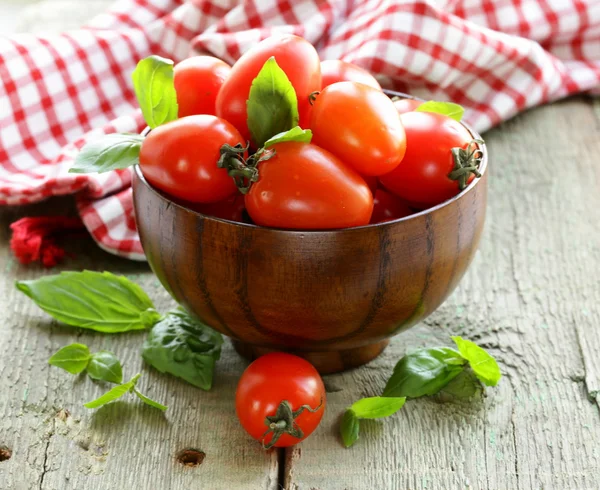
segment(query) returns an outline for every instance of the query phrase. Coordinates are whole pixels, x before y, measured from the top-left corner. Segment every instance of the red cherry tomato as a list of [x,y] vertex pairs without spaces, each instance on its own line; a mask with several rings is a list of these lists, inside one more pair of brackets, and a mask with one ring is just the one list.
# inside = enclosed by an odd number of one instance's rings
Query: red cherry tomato
[[258,164],[259,177],[246,196],[246,209],[256,225],[290,229],[331,229],[351,227],[368,224],[373,209],[373,195],[362,177],[329,152],[310,143],[285,142],[276,144],[271,147],[275,152],[274,156]]
[[218,95],[216,103],[217,115],[231,122],[240,132],[246,140],[250,140],[250,133],[247,126],[247,115],[246,104],[252,82],[268,59],[273,56],[281,69],[285,72],[296,92],[300,119],[299,126],[307,127],[310,108],[309,95],[313,92],[320,90],[321,85],[320,64],[318,55],[314,47],[307,41],[297,36],[290,35],[268,37],[245,54],[235,63],[229,76],[223,85]]
[[362,175],[377,176],[388,173],[400,163],[406,150],[406,140],[404,131],[396,110],[390,99],[381,91],[363,84],[352,82],[339,82],[327,87],[316,97],[311,115],[310,127],[313,133],[313,143],[330,151]]
[[206,216],[214,217],[231,221],[239,222],[243,222],[243,213],[245,209],[244,196],[240,193],[237,194],[222,201],[207,204],[199,203],[185,203],[184,205]]
[[321,62],[322,88],[324,88],[334,83],[344,81],[349,81],[361,83],[368,85],[381,91],[381,87],[377,80],[366,70],[354,64],[338,60],[326,60]]
[[[271,353],[258,358],[244,372],[238,384],[236,395],[236,412],[242,426],[250,436],[262,443],[264,447],[287,447],[298,443],[310,435],[319,424],[324,414],[326,403],[325,389],[321,378],[316,369],[307,361],[299,357],[284,353]],[[292,427],[285,423],[293,418]]]
[[396,196],[382,189],[377,189],[374,198],[374,208],[370,223],[379,223],[398,219],[414,213],[408,205]]
[[196,115],[178,119],[153,129],[143,141],[139,157],[141,169],[149,183],[161,190],[186,201],[207,203],[221,201],[237,192],[237,188],[225,169],[217,168],[217,162],[220,156],[220,149],[223,144],[244,144],[244,140],[236,129],[227,121],[211,115]]
[[184,60],[176,65],[174,69],[174,83],[179,108],[178,113],[179,117],[183,117],[198,114],[207,114],[216,115],[215,105],[218,92],[231,70],[231,66],[219,59],[211,56],[195,56]]
[[423,102],[418,100],[412,99],[399,99],[392,102],[396,108],[398,113],[401,114],[408,112],[411,112],[418,108]]
[[380,181],[383,186],[400,197],[420,208],[430,207],[451,198],[459,192],[458,182],[449,178],[448,175],[455,167],[451,149],[457,147],[466,149],[473,138],[467,129],[457,121],[441,114],[422,112],[408,112],[400,116],[407,135],[407,152],[401,164],[389,174],[380,177]]

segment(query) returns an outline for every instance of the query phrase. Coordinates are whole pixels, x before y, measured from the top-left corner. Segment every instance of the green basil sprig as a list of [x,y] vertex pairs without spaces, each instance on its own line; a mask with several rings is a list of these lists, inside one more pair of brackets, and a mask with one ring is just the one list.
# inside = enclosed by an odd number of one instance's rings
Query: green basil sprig
[[459,336],[453,336],[452,339],[458,347],[460,354],[469,364],[475,375],[485,386],[496,386],[502,376],[498,365],[495,359],[485,350],[471,341],[464,339]]
[[116,386],[98,398],[84,404],[84,407],[91,409],[101,407],[122,397],[127,393],[132,393],[134,394],[145,403],[162,411],[166,411],[168,407],[157,402],[144,395],[136,389],[136,385],[141,375],[138,373],[127,382]]
[[15,286],[30,298],[42,309],[56,319],[68,325],[89,329],[105,333],[117,333],[148,328],[160,320],[161,316],[154,308],[152,301],[140,287],[123,276],[117,276],[107,272],[81,271],[83,272],[63,272],[57,275],[45,276],[39,279],[30,281],[18,281]]
[[252,82],[247,103],[247,124],[254,143],[259,148],[263,147],[266,141],[273,136],[291,129],[297,126],[299,120],[297,96],[294,88],[285,73],[276,62],[275,57],[271,57],[265,63],[257,76]]
[[341,435],[345,446],[350,447],[358,440],[360,431],[360,419],[374,419],[387,417],[395,413],[402,408],[406,400],[405,396],[393,398],[387,397],[371,397],[361,399],[356,402],[346,410],[342,419],[341,428]]
[[89,377],[96,380],[105,381],[118,384],[122,382],[122,368],[119,360],[113,353],[106,351],[101,351],[91,354],[89,349],[85,344],[74,343],[59,349],[49,360],[49,364],[62,368],[72,374],[77,374],[87,370]]
[[50,364],[65,370],[72,374],[78,374],[82,372],[87,368],[91,355],[89,349],[86,345],[78,343],[73,343],[58,350],[55,354],[51,356],[48,362]]
[[113,133],[102,136],[86,144],[77,155],[73,167],[69,168],[69,173],[102,173],[114,170],[124,169],[139,163],[139,155],[141,146],[143,139],[142,135]]
[[458,104],[453,103],[449,102],[443,102],[435,101],[431,100],[423,103],[414,110],[417,112],[426,112],[437,113],[445,115],[457,121],[461,121],[465,111],[463,107]]
[[143,347],[142,358],[160,372],[165,372],[181,378],[193,385],[208,391],[212,386],[213,375],[215,363],[219,358],[223,341],[221,334],[211,329],[189,314],[184,310],[179,308],[166,314],[164,318],[154,326],[148,335]]
[[312,139],[312,131],[309,129],[303,129],[298,126],[296,126],[291,129],[277,134],[268,139],[264,144],[265,149],[277,143],[295,141],[299,142],[310,143]]

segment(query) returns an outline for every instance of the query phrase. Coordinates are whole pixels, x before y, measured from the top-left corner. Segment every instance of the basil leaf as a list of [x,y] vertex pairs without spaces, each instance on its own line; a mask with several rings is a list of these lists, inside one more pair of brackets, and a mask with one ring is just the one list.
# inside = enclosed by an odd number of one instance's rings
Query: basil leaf
[[462,357],[468,361],[475,374],[480,380],[484,384],[488,386],[496,386],[501,377],[501,373],[498,365],[495,359],[486,351],[471,341],[463,339],[459,336],[455,336],[451,338],[456,344]]
[[309,129],[305,130],[299,127],[300,126],[296,126],[288,131],[281,132],[270,138],[264,143],[264,148],[267,148],[277,143],[292,141],[304,142],[305,143],[310,143],[312,139],[312,131]]
[[470,398],[482,390],[481,384],[476,376],[469,370],[464,370],[437,393],[436,397],[440,401],[444,402],[459,399],[465,399]]
[[173,60],[153,55],[138,62],[132,76],[136,96],[146,122],[150,128],[153,128],[178,118],[178,107],[174,81]]
[[193,385],[208,391],[212,386],[213,374],[215,362],[219,359],[223,340],[221,334],[208,327],[182,309],[178,308],[166,314],[164,318],[154,326],[148,335],[143,347],[142,358],[160,372],[165,372],[181,378]]
[[105,333],[115,333],[148,328],[161,318],[160,314],[153,309],[153,304],[144,291],[136,284],[124,277],[105,272],[81,271],[83,272],[63,272],[58,275],[47,276],[31,281],[18,281],[15,286],[32,300],[43,310],[58,320],[69,325],[90,329]]
[[133,393],[139,397],[142,401],[148,405],[149,405],[162,411],[166,411],[168,407],[157,402],[144,395],[135,388],[134,387],[133,392]]
[[49,364],[56,366],[67,371],[72,374],[78,374],[85,370],[90,359],[90,353],[89,348],[85,345],[77,343],[73,343],[60,349],[53,355],[49,358]]
[[270,57],[265,63],[257,76],[253,81],[249,93],[249,97],[247,101],[247,124],[253,140],[257,147],[261,148],[268,139],[297,126],[299,118],[297,97],[294,88],[285,73],[278,65],[274,57]]
[[373,419],[386,417],[392,415],[402,408],[406,400],[406,397],[391,398],[393,397],[371,397],[361,399],[354,403],[350,408],[357,418],[362,419]]
[[464,114],[464,108],[458,104],[453,103],[449,102],[427,101],[416,108],[415,111],[420,112],[426,112],[437,113],[445,115],[457,121],[461,120]]
[[422,396],[435,394],[464,369],[465,362],[455,350],[447,348],[434,348],[430,349],[422,349],[403,357],[396,365],[392,375],[387,383],[383,393],[383,397],[405,397],[416,398]]
[[100,351],[91,355],[91,358],[87,367],[87,372],[91,379],[106,381],[118,384],[122,383],[122,367],[117,357],[113,353],[106,351]]
[[108,134],[98,139],[87,143],[81,150],[76,157],[74,165],[69,169],[69,173],[101,173],[119,169],[123,169],[139,163],[139,155],[143,137],[135,134],[118,134]]
[[359,420],[351,409],[347,409],[342,418],[340,429],[342,440],[345,447],[350,447],[359,439],[360,424]]
[[129,381],[127,383],[121,384],[113,388],[98,398],[94,400],[84,404],[84,407],[89,408],[98,408],[106,404],[116,400],[120,398],[127,393],[133,390],[135,386],[141,375],[138,373]]

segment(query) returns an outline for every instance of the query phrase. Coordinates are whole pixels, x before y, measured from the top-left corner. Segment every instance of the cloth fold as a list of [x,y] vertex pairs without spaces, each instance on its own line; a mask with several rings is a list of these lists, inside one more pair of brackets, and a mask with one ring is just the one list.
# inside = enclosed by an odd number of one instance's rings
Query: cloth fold
[[130,75],[139,59],[154,53],[179,61],[193,54],[210,54],[232,63],[257,42],[274,33],[287,32],[303,36],[316,46],[322,59],[341,59],[355,63],[373,72],[384,87],[434,100],[451,100],[466,107],[465,120],[482,132],[527,108],[580,92],[598,93],[600,86],[600,0],[244,0],[120,0],[109,10],[79,30],[57,34],[20,34],[0,39],[0,205],[14,205],[35,202],[54,195],[75,194],[82,221],[98,244],[105,250],[130,259],[145,259],[133,218],[130,170],[94,175],[67,174],[74,158],[85,142],[109,132],[140,132],[145,125],[136,104]]

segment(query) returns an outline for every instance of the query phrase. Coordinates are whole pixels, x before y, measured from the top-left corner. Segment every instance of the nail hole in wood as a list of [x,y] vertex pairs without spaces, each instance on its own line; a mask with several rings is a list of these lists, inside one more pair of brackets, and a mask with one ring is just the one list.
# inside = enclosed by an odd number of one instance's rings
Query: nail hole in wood
[[6,461],[10,459],[12,455],[12,451],[9,448],[5,447],[0,447],[0,462]]
[[184,449],[178,453],[177,458],[178,462],[185,466],[192,467],[199,466],[204,460],[206,455],[204,452],[194,449]]

